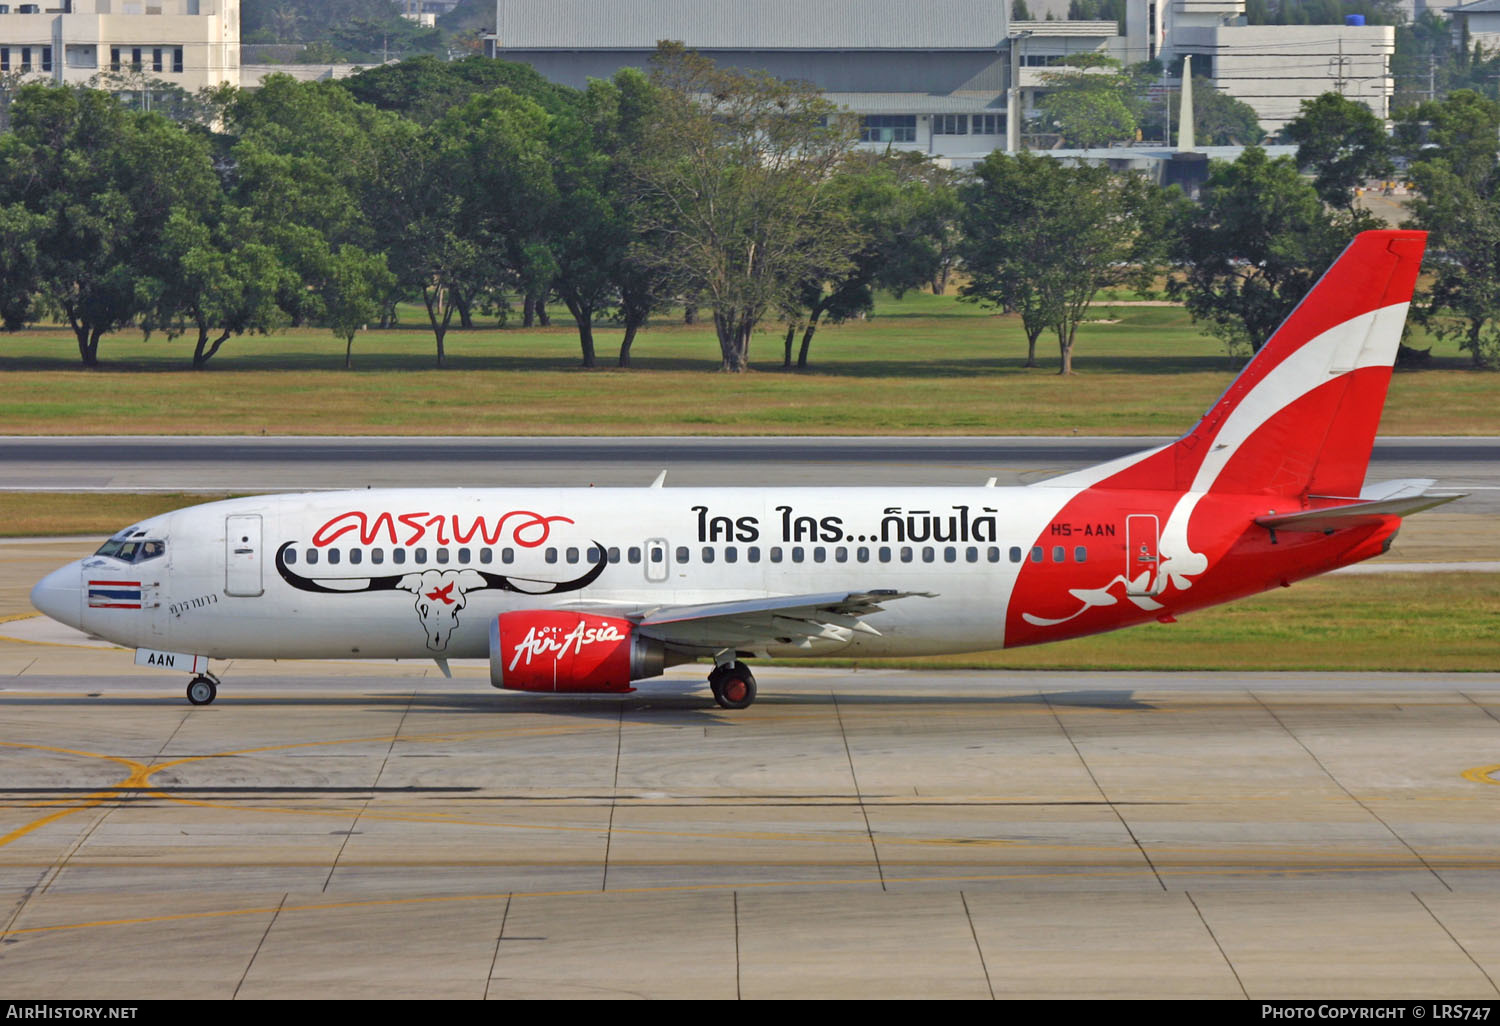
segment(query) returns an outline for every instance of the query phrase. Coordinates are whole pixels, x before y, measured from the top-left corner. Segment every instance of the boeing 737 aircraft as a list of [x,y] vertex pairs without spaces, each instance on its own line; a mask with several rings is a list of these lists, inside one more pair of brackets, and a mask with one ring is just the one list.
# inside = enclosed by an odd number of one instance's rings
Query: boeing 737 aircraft
[[189,702],[213,702],[219,681],[207,668],[214,659],[431,658],[446,672],[448,658],[488,658],[493,686],[524,691],[622,693],[673,664],[711,658],[709,685],[720,707],[739,710],[757,697],[747,659],[820,655],[871,657],[963,652],[1052,642],[1173,617],[1361,561],[1387,551],[1404,515],[1459,497],[1426,494],[1430,480],[1365,486],[1364,479],[1425,242],[1421,231],[1361,233],[1196,426],[1172,444],[1026,487],[858,488],[425,489],[311,493],[234,499],[179,510],[126,527],[88,558],[50,573],[31,592],[34,606],[56,620],[137,651],[136,662],[190,672]]

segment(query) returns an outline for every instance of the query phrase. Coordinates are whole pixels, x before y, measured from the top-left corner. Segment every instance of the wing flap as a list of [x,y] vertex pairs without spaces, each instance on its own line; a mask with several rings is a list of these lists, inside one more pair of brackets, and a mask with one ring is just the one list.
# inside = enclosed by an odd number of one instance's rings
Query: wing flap
[[1356,501],[1346,505],[1282,514],[1270,514],[1255,518],[1255,524],[1274,530],[1322,532],[1360,526],[1390,516],[1405,516],[1465,497],[1460,494],[1437,494],[1401,495],[1369,501]]
[[695,648],[764,648],[767,644],[780,643],[808,647],[817,642],[846,643],[857,632],[879,636],[879,632],[862,618],[883,611],[883,603],[911,597],[934,597],[932,593],[877,589],[868,591],[796,595],[657,608],[637,614],[639,632],[670,644]]

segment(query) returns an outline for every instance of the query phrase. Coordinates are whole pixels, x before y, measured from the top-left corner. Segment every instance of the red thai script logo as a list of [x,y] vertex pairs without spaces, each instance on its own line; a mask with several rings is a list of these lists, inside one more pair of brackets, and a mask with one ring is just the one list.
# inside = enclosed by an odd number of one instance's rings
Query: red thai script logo
[[393,514],[388,511],[373,515],[364,511],[349,511],[331,518],[313,534],[312,544],[321,548],[329,545],[346,534],[356,531],[361,545],[371,545],[383,539],[393,545],[410,546],[428,538],[437,545],[464,544],[478,536],[485,544],[495,544],[508,534],[509,539],[522,548],[535,548],[547,542],[554,523],[574,524],[574,520],[561,516],[545,516],[531,511],[513,510],[494,518],[483,515],[465,519],[458,514],[432,514],[425,511]]

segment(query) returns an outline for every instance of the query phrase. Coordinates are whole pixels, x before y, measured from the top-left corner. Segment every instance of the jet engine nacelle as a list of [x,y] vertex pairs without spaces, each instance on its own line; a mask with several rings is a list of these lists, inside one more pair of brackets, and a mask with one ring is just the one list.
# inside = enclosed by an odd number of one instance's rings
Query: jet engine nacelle
[[662,642],[639,635],[629,620],[570,611],[518,611],[501,614],[490,625],[490,674],[494,687],[533,692],[573,692],[620,693],[632,691],[631,681],[662,674],[666,662]]

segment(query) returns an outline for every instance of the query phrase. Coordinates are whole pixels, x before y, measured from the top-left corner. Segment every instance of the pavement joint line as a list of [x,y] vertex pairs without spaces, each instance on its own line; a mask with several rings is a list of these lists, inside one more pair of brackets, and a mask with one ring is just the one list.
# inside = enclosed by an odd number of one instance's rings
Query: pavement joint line
[[1076,756],[1102,799],[1106,802],[1144,861],[1155,877],[1157,882],[1164,892],[1168,889],[1150,855],[1142,845],[1117,805],[1111,800],[1094,773],[1076,742],[1045,692],[1039,692],[1052,714],[1059,729],[1072,748]]
[[621,703],[616,727],[617,743],[613,771],[609,809],[609,816],[606,828],[605,844],[600,891],[607,891],[614,828],[613,823],[618,803],[619,774],[623,745],[624,715],[624,707]]
[[490,969],[485,981],[484,999],[488,1000],[490,986],[493,980],[498,963],[498,958],[506,927],[511,903],[511,896],[508,893],[502,915],[502,919],[493,954]]
[[881,879],[881,890],[886,890],[880,853],[874,837],[869,817],[868,809],[864,801],[853,760],[846,730],[837,696],[831,693],[832,700],[849,768],[851,779],[865,826],[877,872]]
[[322,888],[325,894],[337,870],[343,854],[355,832],[362,816],[373,800],[380,785],[380,779],[387,766],[416,697],[417,688],[413,687],[408,701],[395,730],[390,737],[386,752],[374,776],[369,793],[365,796],[359,809],[354,816],[339,848],[330,866]]
[[[1352,801],[1374,819],[1393,837],[1429,872],[1449,891],[1454,890],[1414,847],[1409,843],[1383,818],[1344,785],[1301,738],[1283,721],[1268,704],[1261,702],[1263,708],[1290,738],[1299,745],[1319,769]],[[1261,701],[1258,695],[1251,691],[1252,696]]]
[[1417,901],[1433,920],[1484,977],[1495,994],[1500,997],[1500,987],[1484,968],[1458,939],[1436,913],[1421,897],[1416,891],[1412,891],[1411,895]]
[[1190,891],[1184,890],[1184,895],[1192,906],[1194,910],[1234,978],[1245,999],[1249,1000],[1250,996],[1232,961],[1229,957]]
[[1488,717],[1500,724],[1500,716],[1497,716],[1495,712],[1487,706],[1481,703],[1466,692],[1460,690],[1458,694],[1467,701],[1475,706]]
[[995,999],[993,984],[990,976],[981,943],[977,935],[977,930],[964,891],[960,889],[959,894],[967,922],[969,926],[989,994],[991,1001]]
[[242,975],[235,988],[231,998],[237,998],[240,990],[248,977],[249,973],[280,913],[288,897],[288,893],[283,893],[280,903],[270,917],[265,930],[249,960]]

